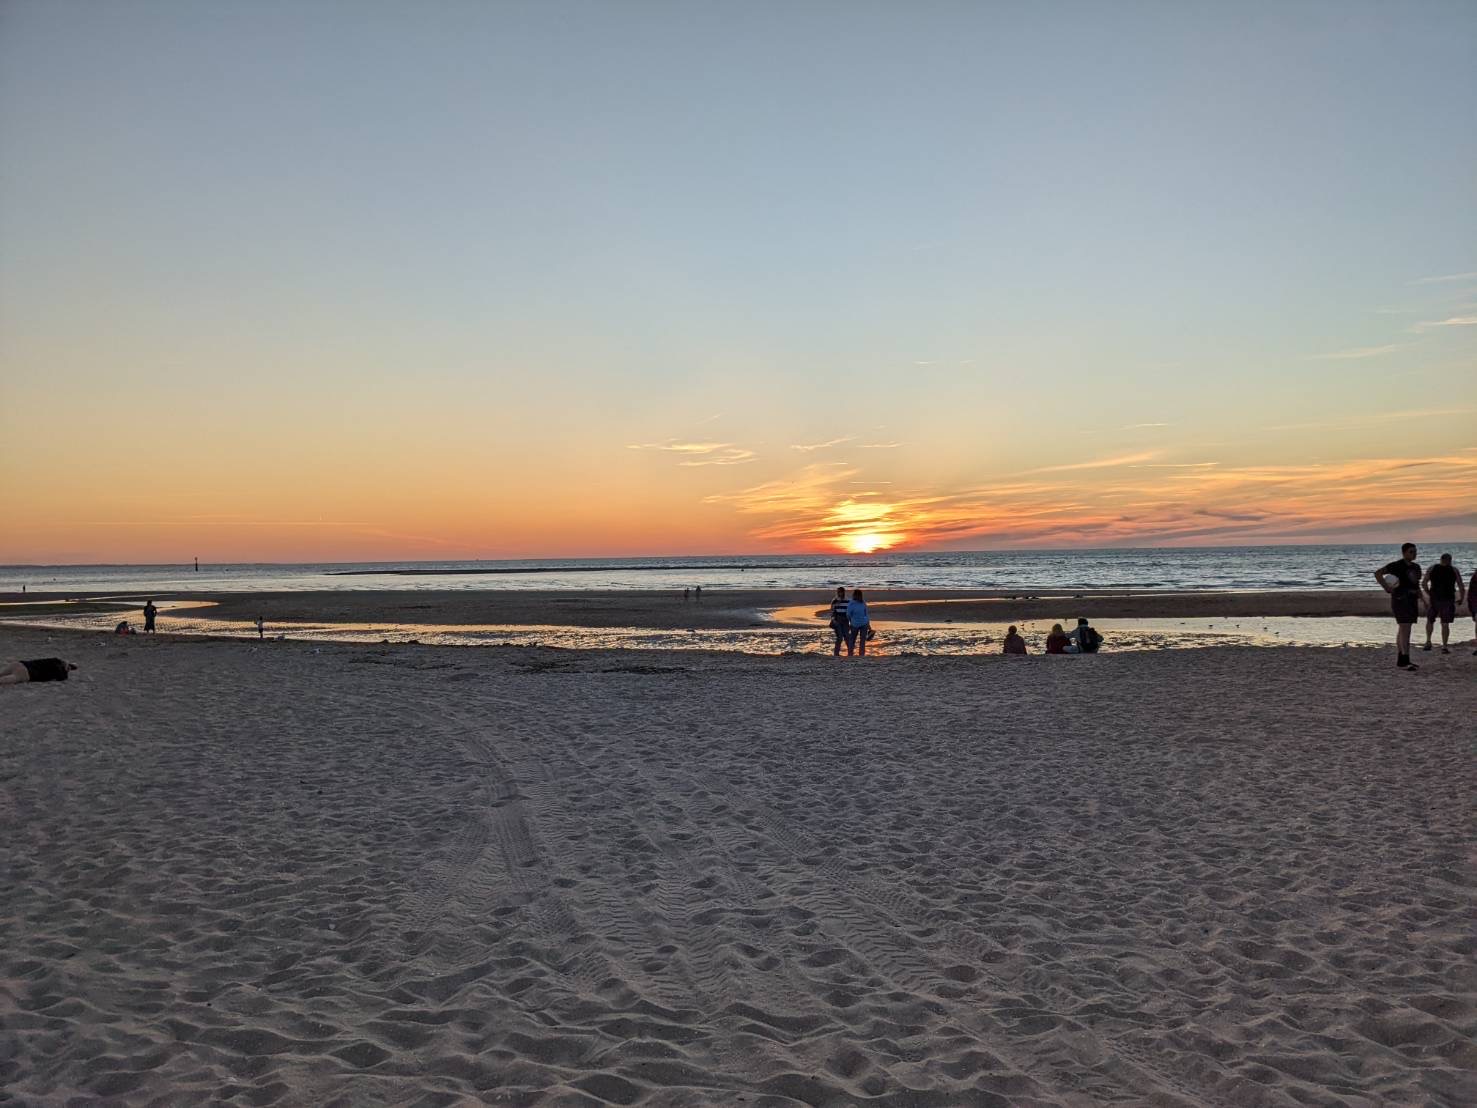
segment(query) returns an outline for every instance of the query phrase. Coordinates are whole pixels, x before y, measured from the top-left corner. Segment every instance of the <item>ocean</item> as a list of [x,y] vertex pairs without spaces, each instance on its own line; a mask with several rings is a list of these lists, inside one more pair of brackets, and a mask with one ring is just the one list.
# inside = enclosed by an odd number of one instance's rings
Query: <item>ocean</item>
[[[0,566],[0,591],[103,593],[145,591],[176,592],[480,589],[640,589],[831,588],[840,584],[870,588],[910,588],[1028,590],[1129,588],[1137,590],[1332,590],[1373,587],[1371,572],[1399,555],[1395,545],[1284,545],[1251,547],[1104,549],[1037,551],[895,553],[866,556],[738,556],[286,564],[205,564],[196,572],[191,565]],[[1423,544],[1420,561],[1426,565],[1447,551],[1466,575],[1477,565],[1477,543]]]

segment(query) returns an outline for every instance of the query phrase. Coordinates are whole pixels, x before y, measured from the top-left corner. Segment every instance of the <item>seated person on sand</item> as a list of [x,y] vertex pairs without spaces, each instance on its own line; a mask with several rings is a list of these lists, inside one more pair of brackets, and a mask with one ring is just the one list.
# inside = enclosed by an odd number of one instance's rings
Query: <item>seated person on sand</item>
[[128,621],[124,620],[119,622],[116,626],[114,632],[115,635],[132,635],[136,633]]
[[1071,640],[1064,630],[1061,623],[1053,624],[1051,631],[1046,640],[1045,650],[1046,654],[1065,654]]
[[78,668],[77,664],[58,658],[47,658],[6,663],[0,669],[0,685],[11,685],[25,683],[67,680],[70,672]]
[[1028,651],[1024,638],[1019,634],[1015,625],[1010,625],[1004,640],[1003,649],[1004,654],[1026,655]]
[[1079,617],[1077,627],[1069,637],[1071,641],[1066,649],[1066,653],[1072,653],[1093,654],[1097,653],[1103,641],[1102,635],[1089,625],[1088,619],[1084,617]]

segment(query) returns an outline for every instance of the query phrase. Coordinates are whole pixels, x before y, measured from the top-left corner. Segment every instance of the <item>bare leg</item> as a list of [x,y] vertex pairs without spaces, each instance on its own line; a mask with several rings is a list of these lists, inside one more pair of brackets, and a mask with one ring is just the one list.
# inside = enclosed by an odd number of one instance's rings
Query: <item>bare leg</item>
[[1449,646],[1450,624],[1443,620],[1441,624],[1441,635],[1443,650]]
[[3,669],[0,669],[0,685],[11,685],[29,682],[29,673],[20,662],[11,662],[4,665]]
[[1410,643],[1414,624],[1403,623],[1398,625],[1397,638],[1397,648],[1400,655],[1409,657],[1410,649]]

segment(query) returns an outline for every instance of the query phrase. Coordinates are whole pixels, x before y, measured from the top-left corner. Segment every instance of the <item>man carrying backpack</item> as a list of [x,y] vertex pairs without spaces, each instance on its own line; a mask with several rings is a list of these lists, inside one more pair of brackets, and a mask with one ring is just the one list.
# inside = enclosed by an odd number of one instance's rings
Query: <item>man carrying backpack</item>
[[1093,654],[1097,653],[1103,641],[1103,636],[1090,626],[1087,618],[1079,617],[1076,628],[1069,637],[1078,648],[1077,652],[1084,654]]

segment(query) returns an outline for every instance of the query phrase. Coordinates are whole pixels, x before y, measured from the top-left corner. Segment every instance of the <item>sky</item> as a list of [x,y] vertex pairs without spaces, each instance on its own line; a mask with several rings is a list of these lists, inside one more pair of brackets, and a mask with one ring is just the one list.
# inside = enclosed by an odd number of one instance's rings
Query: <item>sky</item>
[[0,13],[0,563],[302,561],[1477,539],[1477,5],[1463,2],[1127,3],[605,2],[5,0]]

